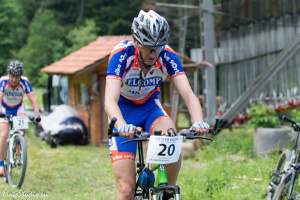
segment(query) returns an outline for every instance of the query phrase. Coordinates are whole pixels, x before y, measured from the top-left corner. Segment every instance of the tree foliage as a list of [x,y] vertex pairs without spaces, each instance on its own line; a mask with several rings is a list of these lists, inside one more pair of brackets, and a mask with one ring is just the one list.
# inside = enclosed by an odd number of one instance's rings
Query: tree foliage
[[9,60],[16,56],[18,49],[21,48],[24,42],[27,35],[25,22],[22,10],[13,0],[0,0],[0,25],[1,29],[0,30],[0,67],[0,75],[3,75],[5,72],[6,66]]
[[[41,85],[46,82],[43,80],[43,76],[39,76],[41,67],[45,66],[55,60],[59,58],[63,55],[64,51],[64,29],[55,22],[55,16],[53,12],[49,10],[44,10],[46,11],[36,13],[36,15],[33,19],[30,25],[29,30],[29,36],[27,42],[20,51],[19,54],[20,59],[24,62],[26,68],[25,69],[26,74],[34,80],[31,81],[35,84]],[[40,77],[37,79],[32,77]]]
[[5,73],[6,65],[11,59],[17,58],[24,62],[25,66],[25,72],[33,84],[42,86],[46,83],[44,74],[40,72],[41,68],[52,63],[73,51],[78,49],[92,41],[98,36],[107,34],[114,35],[129,34],[131,23],[133,18],[142,7],[143,0],[131,1],[127,0],[122,1],[114,0],[16,0],[0,0],[0,56],[0,76]]
[[97,37],[97,31],[98,29],[94,20],[87,20],[84,24],[71,30],[68,34],[67,37],[69,44],[71,44],[69,48],[67,49],[66,50],[66,54],[68,54],[74,51],[79,49],[79,48],[96,39]]

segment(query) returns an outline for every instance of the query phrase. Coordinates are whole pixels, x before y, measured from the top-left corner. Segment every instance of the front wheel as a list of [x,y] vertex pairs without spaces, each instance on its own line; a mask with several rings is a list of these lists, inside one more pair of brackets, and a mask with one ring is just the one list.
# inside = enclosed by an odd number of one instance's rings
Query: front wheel
[[15,134],[9,141],[8,146],[6,160],[6,167],[5,165],[6,171],[6,176],[8,184],[12,186],[12,187],[21,188],[22,185],[24,181],[27,165],[27,145],[25,140],[23,136],[19,134]]
[[278,193],[278,189],[282,190],[283,189],[278,186],[283,187],[282,183],[281,183],[284,171],[287,169],[291,160],[292,154],[290,150],[286,150],[284,151],[283,151],[280,157],[272,174],[267,196],[267,200],[275,200],[275,193],[279,194]]
[[290,180],[283,180],[278,186],[274,194],[274,196],[272,200],[288,200],[290,199],[288,193],[290,186],[291,188],[291,184]]

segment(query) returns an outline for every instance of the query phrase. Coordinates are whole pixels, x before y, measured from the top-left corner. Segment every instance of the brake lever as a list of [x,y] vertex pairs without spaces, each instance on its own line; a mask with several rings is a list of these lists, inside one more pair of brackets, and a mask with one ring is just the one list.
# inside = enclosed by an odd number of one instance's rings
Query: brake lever
[[208,137],[200,136],[187,136],[184,138],[189,139],[202,139],[212,141],[214,140]]
[[198,134],[196,131],[192,130],[186,130],[179,135],[181,135],[185,137],[187,139],[202,139],[211,141],[213,140],[212,138],[203,136]]
[[124,144],[136,141],[145,141],[149,140],[149,134],[145,132],[139,131],[138,130],[135,134],[135,137],[132,139],[126,140],[128,141],[121,142],[121,144]]

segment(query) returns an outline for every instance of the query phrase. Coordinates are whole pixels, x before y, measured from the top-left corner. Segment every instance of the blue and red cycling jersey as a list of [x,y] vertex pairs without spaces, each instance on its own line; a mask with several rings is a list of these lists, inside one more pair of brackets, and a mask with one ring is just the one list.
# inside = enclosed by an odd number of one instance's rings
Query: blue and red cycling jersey
[[121,96],[129,100],[135,104],[143,104],[148,100],[152,98],[156,98],[159,93],[159,87],[162,81],[166,80],[168,78],[176,76],[184,73],[182,65],[176,53],[170,47],[166,45],[164,49],[160,54],[158,59],[153,67],[149,71],[145,76],[142,72],[141,74],[141,69],[138,63],[138,49],[134,47],[134,42],[126,40],[121,42],[112,50],[109,61],[107,72],[107,78],[114,78],[118,79],[122,81],[121,92]]
[[13,88],[10,83],[9,78],[8,76],[4,76],[0,78],[0,90],[3,94],[3,98],[1,102],[2,107],[2,111],[6,114],[17,114],[18,110],[22,105],[23,99],[24,94],[28,94],[28,93],[32,92],[32,86],[26,77],[22,76],[19,84],[17,87]]

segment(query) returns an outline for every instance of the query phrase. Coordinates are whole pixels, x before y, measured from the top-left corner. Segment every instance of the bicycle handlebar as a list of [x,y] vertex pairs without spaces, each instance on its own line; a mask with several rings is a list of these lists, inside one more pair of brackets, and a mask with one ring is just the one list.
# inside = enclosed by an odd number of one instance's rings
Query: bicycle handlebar
[[[33,122],[35,123],[39,123],[41,121],[41,117],[40,116],[36,117],[32,116],[28,116],[28,119]],[[9,120],[7,121],[11,121],[13,119],[11,118],[18,115],[8,115],[1,113],[0,114],[0,118],[5,118]]]
[[[179,135],[183,136],[187,139],[201,139],[208,140],[212,141],[213,140],[209,137],[206,137],[199,135],[194,131],[189,129],[184,129],[180,131],[176,134]],[[109,124],[108,133],[108,137],[110,138],[114,136],[116,137],[120,136],[118,132],[114,131],[115,124],[117,120],[114,116],[111,120],[111,121]],[[150,134],[145,132],[142,132],[138,130],[139,131],[136,131],[134,135],[134,139],[133,139],[129,141],[134,141],[147,140],[150,136]],[[215,129],[209,129],[208,133],[212,134],[210,135],[215,135]],[[153,135],[161,135],[159,134],[153,133],[155,134]]]
[[113,130],[115,126],[115,124],[117,120],[117,118],[113,117],[111,120],[110,124],[109,122],[108,133],[109,138],[110,137],[115,136],[113,134]]
[[300,131],[300,124],[291,119],[285,115],[280,115],[279,118],[284,121],[289,122],[295,131]]
[[[178,135],[184,136],[187,139],[201,139],[208,140],[212,141],[212,138],[202,136],[197,134],[198,133],[194,131],[189,129],[182,129],[182,130],[178,132]],[[208,133],[212,135],[213,135],[214,131],[213,129],[209,129]]]

